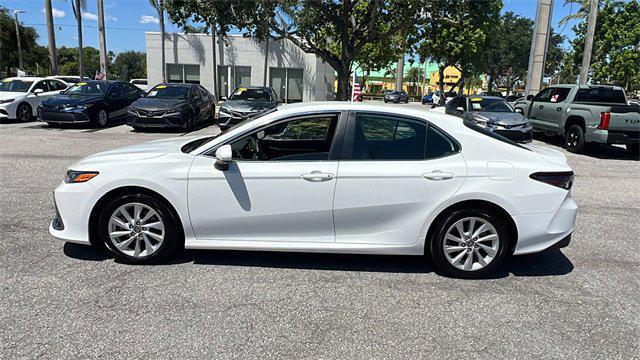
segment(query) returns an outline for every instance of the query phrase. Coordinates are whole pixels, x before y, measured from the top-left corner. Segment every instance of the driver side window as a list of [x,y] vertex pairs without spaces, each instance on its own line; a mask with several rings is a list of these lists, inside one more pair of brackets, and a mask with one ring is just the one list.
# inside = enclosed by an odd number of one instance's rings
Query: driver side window
[[331,146],[338,118],[338,114],[331,114],[292,119],[288,121],[281,122],[255,132],[231,143],[234,160],[247,161],[281,161],[328,160]]
[[552,94],[555,89],[556,88],[546,88],[536,95],[535,100],[535,101],[544,102],[549,102]]

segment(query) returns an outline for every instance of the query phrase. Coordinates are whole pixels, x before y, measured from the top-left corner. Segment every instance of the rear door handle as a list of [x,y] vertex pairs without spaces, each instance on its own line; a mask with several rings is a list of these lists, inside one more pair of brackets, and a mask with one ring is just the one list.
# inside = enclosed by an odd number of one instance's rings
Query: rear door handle
[[454,178],[454,174],[450,172],[443,172],[439,170],[435,170],[435,171],[428,173],[422,174],[425,179],[437,181],[442,180],[446,180]]
[[543,109],[545,107],[543,105],[539,105],[539,109]]
[[562,107],[557,107],[556,110],[558,111],[562,111]]
[[302,174],[301,177],[303,179],[312,182],[319,182],[331,180],[333,178],[333,174],[329,173],[323,173],[319,171],[313,171],[310,173]]

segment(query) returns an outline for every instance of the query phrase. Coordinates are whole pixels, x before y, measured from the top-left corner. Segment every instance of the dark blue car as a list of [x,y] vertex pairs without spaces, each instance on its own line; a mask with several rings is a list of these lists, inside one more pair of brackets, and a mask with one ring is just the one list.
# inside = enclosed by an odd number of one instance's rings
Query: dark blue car
[[423,105],[430,104],[433,102],[433,92],[430,92],[428,93],[422,97],[421,102]]

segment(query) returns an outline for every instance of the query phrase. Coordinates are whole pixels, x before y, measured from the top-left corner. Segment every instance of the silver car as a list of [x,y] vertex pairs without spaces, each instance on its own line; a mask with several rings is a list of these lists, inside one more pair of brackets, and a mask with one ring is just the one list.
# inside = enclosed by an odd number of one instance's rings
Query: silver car
[[497,96],[475,95],[458,95],[446,104],[445,113],[460,117],[473,126],[477,126],[487,131],[493,132],[513,141],[524,143],[531,142],[533,129],[530,121],[526,119],[523,115],[515,111],[513,107],[504,99]]

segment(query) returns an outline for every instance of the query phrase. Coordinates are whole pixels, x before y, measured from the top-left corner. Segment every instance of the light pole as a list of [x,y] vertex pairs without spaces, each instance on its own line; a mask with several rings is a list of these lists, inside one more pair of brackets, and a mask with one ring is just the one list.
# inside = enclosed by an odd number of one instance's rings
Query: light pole
[[19,30],[18,15],[20,13],[25,13],[25,11],[19,10],[14,10],[13,14],[14,14],[15,23],[17,40],[18,51],[19,67],[22,71],[24,66],[23,61],[22,50],[20,36]]

